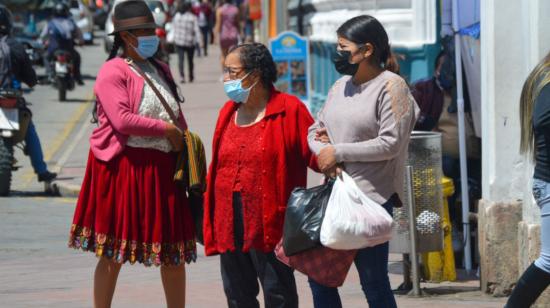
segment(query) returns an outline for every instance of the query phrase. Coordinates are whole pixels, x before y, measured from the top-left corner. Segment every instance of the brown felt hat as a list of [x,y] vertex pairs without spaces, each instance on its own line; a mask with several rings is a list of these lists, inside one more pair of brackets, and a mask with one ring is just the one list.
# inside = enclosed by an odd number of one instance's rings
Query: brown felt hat
[[115,6],[113,19],[114,31],[108,35],[111,35],[123,31],[141,29],[155,29],[159,27],[155,22],[152,12],[144,1],[140,0],[129,0],[120,3]]

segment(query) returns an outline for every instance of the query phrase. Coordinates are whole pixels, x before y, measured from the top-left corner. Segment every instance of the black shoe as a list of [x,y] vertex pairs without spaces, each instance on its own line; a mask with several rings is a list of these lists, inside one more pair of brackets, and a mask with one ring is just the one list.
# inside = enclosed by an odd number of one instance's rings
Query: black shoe
[[79,86],[83,86],[84,85],[84,81],[81,79],[77,79],[76,82]]
[[184,78],[183,77],[180,81],[181,84],[185,84],[186,82]]
[[194,79],[194,77],[191,77],[189,80],[190,83],[193,83]]
[[533,262],[525,271],[519,279],[508,300],[504,308],[526,308],[531,306],[550,283],[550,273],[538,268]]
[[38,181],[41,182],[50,182],[56,178],[57,177],[57,173],[53,173],[48,171],[45,172],[38,175]]

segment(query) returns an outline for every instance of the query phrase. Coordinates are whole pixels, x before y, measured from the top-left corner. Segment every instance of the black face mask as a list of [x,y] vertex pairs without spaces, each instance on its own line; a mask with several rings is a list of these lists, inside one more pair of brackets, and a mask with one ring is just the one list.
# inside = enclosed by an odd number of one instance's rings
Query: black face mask
[[350,63],[349,60],[351,57],[351,52],[349,51],[339,51],[337,50],[335,55],[333,59],[333,62],[335,66],[335,69],[341,74],[354,76],[357,71],[359,67],[359,63],[355,64]]

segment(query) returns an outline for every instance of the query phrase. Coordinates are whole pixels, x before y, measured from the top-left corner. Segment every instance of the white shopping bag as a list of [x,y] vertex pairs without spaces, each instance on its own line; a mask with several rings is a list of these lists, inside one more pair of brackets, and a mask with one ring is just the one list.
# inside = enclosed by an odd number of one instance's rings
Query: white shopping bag
[[327,207],[321,228],[320,238],[322,245],[334,249],[341,249],[345,250],[371,247],[389,241],[391,237],[393,220],[390,214],[381,206],[366,196],[358,187],[353,179],[346,173],[342,171],[342,176],[336,179]]

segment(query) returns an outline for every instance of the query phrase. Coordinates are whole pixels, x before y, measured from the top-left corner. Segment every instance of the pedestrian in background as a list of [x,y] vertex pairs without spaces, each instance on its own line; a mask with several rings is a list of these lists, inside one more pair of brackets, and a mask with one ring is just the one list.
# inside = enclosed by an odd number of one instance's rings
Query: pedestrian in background
[[218,36],[221,52],[221,65],[223,70],[225,62],[225,58],[227,55],[230,48],[237,45],[239,37],[241,19],[239,9],[236,5],[234,5],[232,0],[223,0],[222,5],[216,10],[216,16],[215,35]]
[[242,27],[241,25],[242,31],[241,37],[242,36],[243,37],[243,41],[246,43],[250,43],[254,42],[254,21],[250,19],[250,5],[249,0],[243,0],[240,6],[241,17]]
[[294,187],[304,187],[307,183],[307,167],[316,168],[316,161],[307,144],[307,129],[314,121],[306,107],[297,97],[276,91],[273,85],[277,78],[275,63],[268,49],[263,44],[255,43],[233,47],[226,58],[224,72],[224,89],[230,99],[221,110],[214,133],[212,162],[210,166],[204,211],[204,230],[205,251],[207,255],[220,254],[221,272],[224,289],[229,307],[260,307],[257,298],[259,291],[258,278],[262,286],[266,307],[298,307],[298,298],[293,270],[278,260],[274,253],[274,248],[281,238],[287,201]]
[[188,2],[181,2],[178,7],[178,11],[174,17],[173,21],[174,33],[174,39],[178,56],[178,66],[180,77],[180,82],[185,84],[184,63],[184,58],[187,57],[189,78],[189,82],[194,82],[194,59],[195,47],[198,42],[201,42],[201,33],[200,31],[197,17],[192,13],[191,9],[192,5]]
[[197,5],[195,11],[195,15],[197,15],[199,27],[201,31],[202,37],[202,45],[204,53],[204,56],[208,56],[208,46],[209,38],[211,30],[211,22],[213,13],[211,4],[208,0],[204,0]]
[[[200,6],[201,2],[198,0],[192,0],[191,3],[191,12],[198,18],[199,18]],[[202,56],[202,51],[200,47],[199,46],[199,42],[196,42],[195,45],[195,50],[197,57],[201,58],[200,57]]]
[[[110,307],[121,265],[127,262],[159,266],[168,307],[184,308],[185,304],[185,264],[196,260],[195,232],[188,200],[184,190],[172,180],[175,173],[178,154],[184,147],[183,131],[187,127],[179,105],[183,100],[178,94],[177,87],[167,66],[153,58],[159,43],[155,30],[157,26],[150,10],[142,0],[128,0],[117,5],[114,14],[114,44],[108,60],[99,71],[94,90],[97,101],[97,114],[98,127],[94,130],[90,139],[90,151],[85,175],[78,200],[70,233],[69,247],[93,252],[99,257],[94,278],[94,308]],[[171,123],[170,111],[179,117],[177,123]],[[123,49],[122,57],[117,57],[119,47]]]
[[521,142],[520,147],[520,152],[525,155],[531,156],[535,163],[532,188],[534,198],[541,211],[541,249],[540,256],[525,271],[519,279],[508,300],[505,308],[517,308],[530,307],[550,283],[550,52],[531,72],[524,84],[520,99]]
[[[342,168],[353,178],[363,193],[386,209],[391,214],[394,206],[400,206],[400,194],[402,193],[404,168],[408,145],[418,109],[405,80],[396,74],[398,66],[391,52],[387,34],[380,22],[372,16],[362,15],[346,21],[337,31],[338,38],[337,53],[334,63],[337,71],[345,76],[339,79],[330,90],[325,104],[316,121],[309,130],[308,140],[312,151],[318,155],[319,169],[329,176],[334,176]],[[358,250],[355,261],[364,293],[371,308],[388,308],[397,307],[390,285],[388,274],[389,242],[379,245]],[[309,282],[313,295],[314,306],[335,308],[343,307],[337,289],[321,285],[310,278]]]

